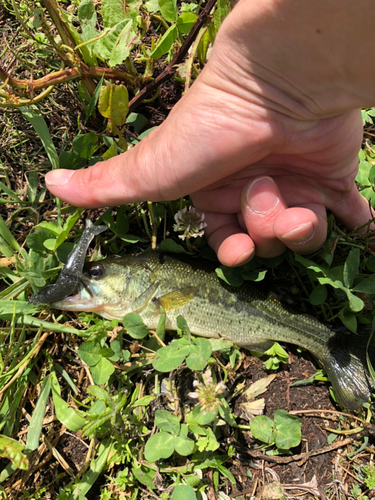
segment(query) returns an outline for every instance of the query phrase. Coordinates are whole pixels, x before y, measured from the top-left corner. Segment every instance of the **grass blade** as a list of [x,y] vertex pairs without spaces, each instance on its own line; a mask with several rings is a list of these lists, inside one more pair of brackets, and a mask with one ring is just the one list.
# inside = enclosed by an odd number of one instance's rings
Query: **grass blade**
[[20,249],[20,246],[5,223],[5,222],[1,216],[0,217],[0,235],[8,244],[11,248],[13,248],[17,253]]
[[59,158],[47,125],[43,117],[36,106],[30,106],[28,107],[21,107],[19,108],[25,117],[31,124],[35,130],[43,145],[49,159],[51,163],[53,169],[59,168]]
[[105,468],[109,454],[114,445],[114,443],[109,439],[105,439],[99,447],[98,457],[94,460],[91,460],[89,469],[82,478],[80,482],[77,484],[73,493],[74,498],[78,498],[78,495],[85,495],[92,487],[99,476]]
[[30,422],[25,449],[26,452],[30,452],[35,450],[39,447],[39,442],[42,429],[43,421],[50,392],[51,386],[50,377],[46,377],[45,379],[34,410]]
[[[0,190],[1,190],[7,194],[13,201],[18,203],[22,203],[22,201],[12,190],[7,187],[4,183],[0,182]],[[6,203],[9,200],[1,200]]]

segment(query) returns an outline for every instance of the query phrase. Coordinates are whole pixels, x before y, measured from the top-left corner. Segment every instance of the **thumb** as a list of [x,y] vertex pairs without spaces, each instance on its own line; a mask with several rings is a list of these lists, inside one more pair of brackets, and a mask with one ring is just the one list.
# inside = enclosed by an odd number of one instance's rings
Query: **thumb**
[[[166,162],[161,159],[163,155],[158,147],[160,131],[160,126],[135,147],[120,155],[98,163],[86,169],[75,170],[59,169],[48,172],[45,179],[46,185],[52,194],[73,205],[85,208],[120,205],[125,203],[148,200],[152,201],[176,198],[188,194],[179,189],[178,183],[171,187],[169,180],[171,176],[166,173]],[[159,169],[157,167],[159,162],[163,162]]]
[[[207,66],[187,94],[177,103],[165,121],[138,144],[127,152],[86,169],[74,171],[66,170],[55,170],[48,173],[45,180],[48,188],[54,195],[76,206],[87,208],[118,205],[145,200],[158,201],[175,199],[200,190],[225,178],[269,154],[270,144],[275,145],[275,127],[270,127],[262,117],[254,116],[251,104],[244,114],[244,100],[228,92],[216,88],[201,77],[210,72]],[[230,124],[226,108],[221,105],[224,101],[232,109]]]

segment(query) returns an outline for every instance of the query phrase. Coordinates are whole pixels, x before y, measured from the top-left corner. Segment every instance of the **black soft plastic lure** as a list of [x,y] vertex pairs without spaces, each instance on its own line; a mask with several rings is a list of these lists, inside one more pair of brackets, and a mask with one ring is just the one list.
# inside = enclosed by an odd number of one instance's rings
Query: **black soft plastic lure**
[[107,229],[105,225],[99,226],[94,226],[90,220],[86,218],[86,226],[81,238],[76,246],[69,256],[66,264],[61,271],[56,283],[46,286],[39,292],[31,296],[29,302],[35,304],[50,304],[54,302],[62,300],[71,295],[76,293],[82,273],[87,250],[93,238]]

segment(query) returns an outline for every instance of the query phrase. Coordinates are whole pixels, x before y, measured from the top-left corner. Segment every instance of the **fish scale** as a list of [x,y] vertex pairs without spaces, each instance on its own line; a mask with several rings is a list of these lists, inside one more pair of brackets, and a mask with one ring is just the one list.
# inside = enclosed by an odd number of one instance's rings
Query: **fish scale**
[[94,312],[108,319],[116,318],[121,319],[128,313],[137,312],[149,328],[156,329],[162,306],[166,313],[166,328],[172,330],[177,330],[177,316],[182,315],[187,322],[192,333],[206,337],[220,337],[230,340],[236,344],[251,349],[268,347],[272,341],[290,342],[308,350],[318,359],[325,369],[341,404],[349,409],[356,409],[371,396],[371,386],[366,367],[366,349],[367,335],[359,336],[337,331],[310,315],[298,312],[278,300],[276,295],[262,283],[245,282],[241,287],[231,287],[217,276],[211,263],[194,259],[187,260],[154,253],[146,253],[135,256],[129,255],[90,263],[80,279],[81,287],[77,294],[54,303],[54,307],[66,310]]

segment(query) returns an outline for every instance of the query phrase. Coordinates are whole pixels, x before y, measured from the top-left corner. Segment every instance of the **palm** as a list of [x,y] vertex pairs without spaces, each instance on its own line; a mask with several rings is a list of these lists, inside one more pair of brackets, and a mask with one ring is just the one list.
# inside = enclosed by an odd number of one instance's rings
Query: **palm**
[[[204,189],[195,192],[192,197],[196,207],[206,214],[208,225],[208,237],[222,261],[231,264],[236,260],[241,252],[241,246],[247,247],[249,243],[242,233],[248,232],[256,245],[256,253],[265,256],[273,256],[279,254],[286,245],[298,251],[310,252],[320,247],[325,237],[325,206],[329,209],[350,228],[354,228],[365,223],[370,217],[367,203],[358,193],[353,185],[358,163],[358,156],[362,135],[362,127],[359,112],[355,111],[337,117],[320,121],[312,130],[296,132],[288,128],[288,137],[282,137],[279,128],[272,152],[263,158]],[[270,216],[266,225],[264,217],[245,212],[243,194],[241,203],[241,193],[254,178],[260,176],[271,176],[279,188],[283,201]],[[315,214],[318,216],[320,228],[314,239],[304,245],[299,242],[279,242],[280,235],[291,226],[301,224]],[[284,211],[288,207],[303,207],[303,211],[296,209]],[[315,213],[310,215],[306,209],[310,209]]]

